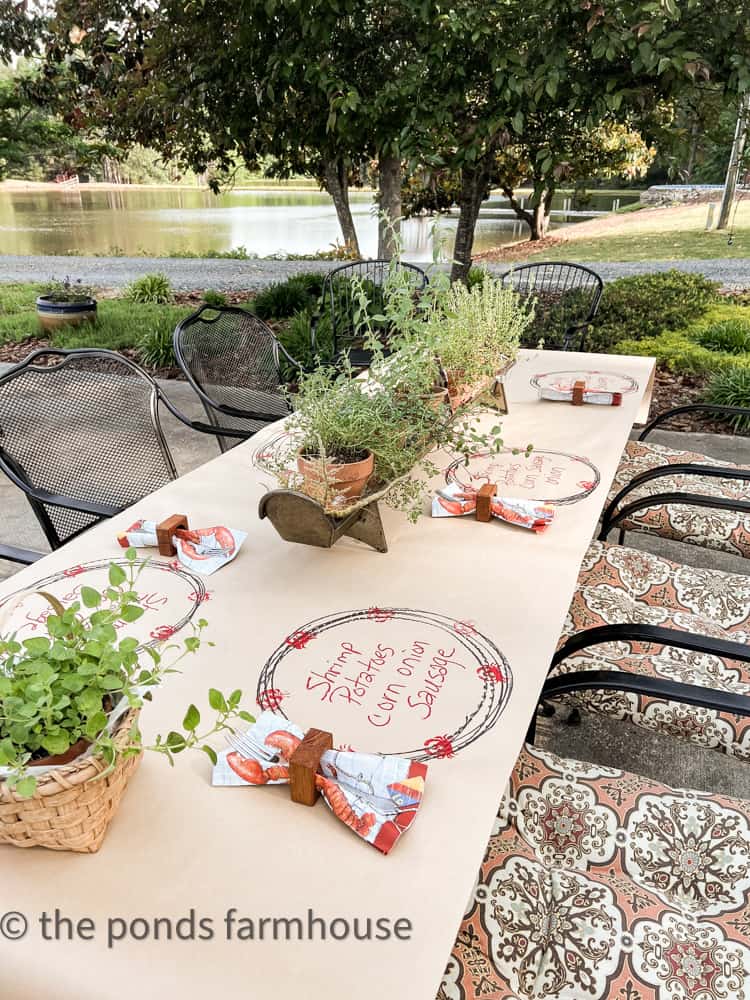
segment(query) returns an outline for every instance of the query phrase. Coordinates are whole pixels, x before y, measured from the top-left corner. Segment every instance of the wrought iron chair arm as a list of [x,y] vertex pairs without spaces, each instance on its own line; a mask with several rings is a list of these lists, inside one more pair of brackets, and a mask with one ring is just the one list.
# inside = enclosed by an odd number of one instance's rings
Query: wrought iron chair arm
[[[198,432],[210,434],[216,437],[229,437],[246,440],[255,432],[248,430],[216,426],[197,420],[193,420],[181,412],[163,391],[159,390],[159,399],[176,419],[189,428]],[[226,408],[231,411],[223,410],[228,415],[238,416],[263,420],[269,423],[283,418],[278,415],[274,415],[269,419],[269,415],[258,416],[248,412],[241,412],[232,413],[230,408]],[[214,410],[219,408],[210,404]]]
[[706,403],[691,403],[672,408],[659,414],[648,423],[638,437],[638,441],[644,441],[654,428],[669,419],[680,414],[690,412],[710,412],[738,416],[750,416],[750,408],[730,406]]
[[636,475],[616,494],[606,507],[602,516],[602,528],[598,537],[604,541],[612,528],[639,510],[652,506],[678,503],[690,506],[705,507],[743,513],[750,513],[750,501],[677,491],[651,494],[634,501],[618,510],[621,503],[630,493],[647,482],[662,478],[683,474],[712,479],[733,479],[741,481],[750,481],[750,469],[743,469],[687,463],[676,463],[646,470]]
[[0,559],[25,565],[29,565],[43,557],[46,553],[30,550],[15,546],[9,546],[4,544],[0,544]]
[[35,488],[21,478],[12,467],[0,457],[0,468],[17,487],[33,500],[41,503],[70,510],[94,515],[100,517],[110,517],[118,513],[125,508],[112,505],[70,497]]
[[642,623],[615,623],[583,630],[571,636],[557,651],[553,657],[550,665],[552,669],[569,656],[585,648],[609,642],[626,641],[634,641],[669,646],[701,653],[706,653],[750,663],[750,644],[743,643],[661,626]]

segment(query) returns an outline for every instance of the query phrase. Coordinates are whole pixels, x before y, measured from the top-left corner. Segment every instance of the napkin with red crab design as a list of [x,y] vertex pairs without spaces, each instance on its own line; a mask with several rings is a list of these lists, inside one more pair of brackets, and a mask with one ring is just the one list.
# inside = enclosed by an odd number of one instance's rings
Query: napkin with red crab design
[[[234,559],[247,536],[246,532],[221,526],[207,528],[189,529],[177,528],[172,535],[172,542],[176,550],[179,561],[188,569],[206,575],[210,575]],[[118,542],[123,548],[136,547],[156,547],[158,543],[157,530],[158,522],[141,519],[137,521],[124,532],[117,535]]]
[[[538,532],[545,530],[554,518],[554,506],[537,501],[493,496],[491,500],[490,509],[492,516],[506,522]],[[452,483],[438,491],[432,502],[432,517],[447,517],[468,515],[476,512],[477,500],[477,490],[473,487]]]
[[[316,785],[334,815],[367,842],[386,855],[413,822],[422,799],[427,768],[425,764],[400,757],[329,749],[322,754]],[[232,749],[221,752],[211,778],[214,786],[239,786],[289,783],[289,760],[304,736],[303,730],[280,715],[267,711],[242,735],[249,757]]]

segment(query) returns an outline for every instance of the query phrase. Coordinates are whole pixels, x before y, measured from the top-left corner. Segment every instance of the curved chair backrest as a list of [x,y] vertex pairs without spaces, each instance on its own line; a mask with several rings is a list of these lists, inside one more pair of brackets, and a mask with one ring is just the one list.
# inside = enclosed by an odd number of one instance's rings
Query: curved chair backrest
[[[423,270],[416,265],[389,260],[375,259],[343,264],[331,270],[324,280],[322,295],[322,308],[329,311],[332,331],[334,359],[340,358],[345,352],[350,352],[354,364],[368,365],[368,353],[362,347],[363,336],[356,319],[358,304],[356,284],[360,283],[370,303],[368,310],[371,314],[382,314],[385,302],[385,287],[395,273],[418,293],[430,282]],[[386,345],[390,331],[383,329],[381,338]]]
[[[603,290],[603,282],[600,276],[586,266],[565,262],[540,262],[518,266],[502,275],[503,284],[510,285],[525,299],[532,298],[536,306],[535,319],[532,329],[535,340],[548,334],[545,339],[547,348],[561,346],[564,350],[583,349],[587,326],[595,317]],[[550,330],[563,331],[560,344],[556,343]]]
[[[176,470],[159,423],[157,384],[147,373],[119,354],[106,350],[65,350],[39,349],[0,376],[0,467],[25,493],[53,549],[92,524],[132,504],[176,478]],[[57,502],[41,502],[39,494],[52,494]],[[66,501],[73,501],[75,509],[66,506]]]
[[[266,425],[287,415],[290,409],[283,394],[280,362],[282,355],[291,366],[298,367],[265,322],[258,317],[238,307],[215,308],[205,305],[178,325],[174,334],[174,350],[179,365],[202,401],[209,423],[219,431],[223,428],[246,431],[248,437]],[[216,433],[222,451],[241,442],[242,438],[224,437]]]

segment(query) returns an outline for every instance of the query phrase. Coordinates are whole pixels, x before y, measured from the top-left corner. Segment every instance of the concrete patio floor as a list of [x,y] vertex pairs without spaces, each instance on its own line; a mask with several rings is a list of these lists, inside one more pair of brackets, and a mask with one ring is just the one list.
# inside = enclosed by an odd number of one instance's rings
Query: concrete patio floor
[[[721,754],[611,720],[585,714],[578,726],[566,723],[567,711],[563,708],[550,718],[539,718],[537,743],[559,754],[625,769],[674,785],[724,793],[750,800],[750,766]],[[46,550],[47,546],[25,498],[5,478],[0,478],[0,540],[38,550]],[[630,546],[643,548],[679,562],[745,574],[749,571],[746,560],[696,547],[630,533],[625,541]],[[675,447],[686,448],[728,461],[750,465],[750,438],[719,435],[658,432],[650,439]],[[163,426],[179,472],[183,474],[217,455],[218,448],[213,438],[192,431],[164,413]],[[165,382],[163,386],[170,397],[185,414],[197,418],[204,416],[195,396],[184,382]],[[9,576],[19,567],[0,560],[0,579]]]

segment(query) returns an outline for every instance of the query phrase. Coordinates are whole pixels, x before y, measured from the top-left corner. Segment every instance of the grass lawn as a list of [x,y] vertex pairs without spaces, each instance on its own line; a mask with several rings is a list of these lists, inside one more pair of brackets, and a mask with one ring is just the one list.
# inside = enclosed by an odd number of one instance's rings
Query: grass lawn
[[[190,313],[195,307],[172,305],[137,304],[124,299],[103,299],[98,302],[98,319],[96,323],[61,329],[51,335],[51,345],[58,348],[101,347],[117,350],[136,347],[141,337],[150,332],[159,333],[167,337],[182,318]],[[44,286],[32,284],[0,284],[0,345],[23,341],[44,336],[39,328],[35,310],[35,298],[44,291]]]
[[[599,262],[629,262],[647,260],[709,259],[750,257],[750,199],[741,202],[734,218],[735,228],[732,245],[728,245],[729,232],[705,231],[707,204],[684,206],[620,213],[565,228],[563,237],[534,253],[524,244],[524,260],[539,257],[546,259]],[[557,230],[552,236],[561,237],[563,230]]]

